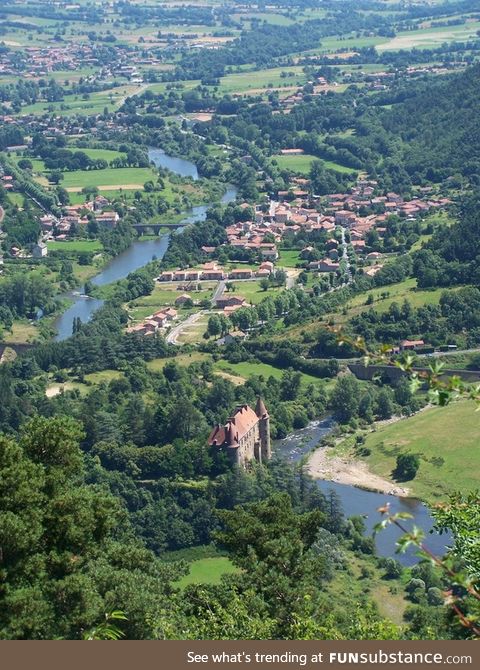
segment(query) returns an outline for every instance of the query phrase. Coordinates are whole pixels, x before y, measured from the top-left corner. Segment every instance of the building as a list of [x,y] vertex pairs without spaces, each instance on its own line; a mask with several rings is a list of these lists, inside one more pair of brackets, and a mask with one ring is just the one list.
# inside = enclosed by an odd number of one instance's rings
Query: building
[[271,458],[270,423],[269,415],[262,399],[259,397],[254,411],[248,404],[238,406],[235,412],[223,426],[219,424],[213,428],[208,440],[209,446],[224,450],[233,464],[239,466],[246,467],[248,463],[254,460],[260,463]]
[[41,241],[33,247],[32,252],[32,256],[35,258],[43,258],[47,256],[48,252],[47,245],[43,242]]

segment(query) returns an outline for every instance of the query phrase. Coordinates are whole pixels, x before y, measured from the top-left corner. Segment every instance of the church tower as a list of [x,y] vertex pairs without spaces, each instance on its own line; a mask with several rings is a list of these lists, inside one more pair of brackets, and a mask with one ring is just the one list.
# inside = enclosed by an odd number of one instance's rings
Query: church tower
[[259,420],[258,424],[259,426],[260,443],[261,453],[261,461],[267,460],[271,458],[270,420],[269,415],[262,398],[258,396],[255,412]]

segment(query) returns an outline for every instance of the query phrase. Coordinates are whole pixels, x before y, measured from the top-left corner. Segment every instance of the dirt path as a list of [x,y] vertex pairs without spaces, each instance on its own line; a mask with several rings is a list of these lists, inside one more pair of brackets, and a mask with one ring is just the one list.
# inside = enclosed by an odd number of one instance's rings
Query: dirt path
[[378,491],[382,493],[400,496],[409,496],[409,491],[407,488],[398,486],[393,482],[370,472],[366,463],[348,457],[334,456],[332,447],[321,447],[313,453],[308,462],[308,470],[311,476],[316,479],[322,479],[342,484],[351,485]]

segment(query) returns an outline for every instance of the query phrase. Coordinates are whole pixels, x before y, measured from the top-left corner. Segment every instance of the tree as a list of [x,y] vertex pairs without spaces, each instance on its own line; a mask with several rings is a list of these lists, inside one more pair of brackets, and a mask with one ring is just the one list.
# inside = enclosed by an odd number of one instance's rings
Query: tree
[[221,333],[222,325],[218,316],[219,315],[213,315],[209,317],[207,328],[207,331],[210,336],[217,337]]
[[336,417],[340,422],[345,423],[349,421],[358,414],[360,387],[356,378],[352,374],[338,378],[330,399],[330,404],[334,412]]
[[54,184],[58,185],[64,178],[63,172],[59,170],[53,170],[52,172],[51,170],[49,177],[49,181]]
[[401,481],[407,481],[412,479],[416,476],[420,463],[420,461],[417,455],[407,453],[398,455],[396,459],[396,466],[394,473],[395,478]]
[[259,283],[260,288],[264,291],[267,291],[270,287],[270,283],[269,279],[265,278],[262,278]]

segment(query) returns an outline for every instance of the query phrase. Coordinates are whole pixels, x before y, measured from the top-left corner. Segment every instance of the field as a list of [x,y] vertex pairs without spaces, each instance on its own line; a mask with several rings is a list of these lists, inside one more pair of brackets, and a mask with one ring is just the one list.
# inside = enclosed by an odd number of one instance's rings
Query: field
[[222,556],[214,557],[200,559],[192,562],[189,567],[190,569],[189,573],[183,577],[177,582],[176,587],[184,588],[190,584],[219,584],[221,580],[222,575],[234,573],[238,572],[238,568],[234,566],[228,557]]
[[87,186],[95,186],[103,191],[115,186],[115,190],[143,189],[143,184],[147,181],[155,178],[155,173],[149,168],[132,168],[109,168],[102,170],[84,170],[65,172],[62,186],[69,191],[78,191]]
[[480,487],[480,453],[478,449],[478,437],[480,433],[480,419],[473,402],[465,401],[451,404],[445,408],[435,407],[424,411],[414,416],[380,428],[367,436],[365,447],[372,451],[367,460],[372,471],[389,478],[395,466],[396,456],[402,453],[416,454],[420,459],[420,466],[416,476],[413,480],[406,482],[413,495],[429,501],[445,498],[449,492],[457,490],[468,491]]
[[308,175],[310,171],[311,165],[314,160],[318,160],[322,162],[323,166],[328,169],[343,173],[358,173],[358,170],[353,169],[332,161],[325,160],[309,154],[302,154],[298,155],[276,155],[272,157],[277,163],[280,168],[285,169],[304,175]]
[[280,87],[298,87],[303,85],[306,81],[306,77],[300,66],[294,67],[283,67],[229,74],[221,78],[219,89],[221,93],[245,93],[249,91],[253,91],[257,92],[261,89],[275,88]]
[[293,249],[279,249],[279,258],[277,263],[280,267],[291,268],[295,268],[300,261],[300,251]]
[[[262,376],[267,379],[271,376],[279,381],[282,377],[284,370],[265,363],[253,362],[249,362],[231,363],[227,361],[220,360],[214,364],[214,369],[230,374],[235,377],[242,378],[246,380],[255,376]],[[302,384],[324,384],[325,380],[301,372]]]
[[70,241],[49,241],[47,244],[49,251],[55,251],[86,252],[100,252],[103,250],[103,246],[99,240],[74,240]]
[[308,154],[303,154],[299,155],[276,155],[272,157],[277,163],[280,168],[299,173],[304,175],[308,175],[310,171],[311,165],[314,160],[320,160],[316,157]]
[[87,115],[102,114],[106,107],[110,112],[117,109],[122,105],[125,98],[131,95],[138,94],[142,89],[138,86],[134,86],[126,84],[121,86],[104,91],[91,93],[87,99],[77,95],[65,95],[64,100],[56,102],[38,102],[22,107],[17,115],[24,115],[31,114],[40,115],[50,112],[54,112],[59,115],[64,116],[69,116],[74,114]]
[[445,26],[426,28],[399,33],[393,38],[386,43],[377,45],[377,50],[381,52],[389,50],[433,48],[439,47],[444,43],[466,41],[471,38],[474,38],[480,27],[479,21],[463,25]]
[[283,287],[272,287],[265,291],[260,286],[260,282],[255,280],[251,281],[244,281],[232,282],[236,288],[235,296],[237,295],[245,298],[248,303],[256,305],[264,299],[268,297],[276,297],[274,296],[283,290]]

